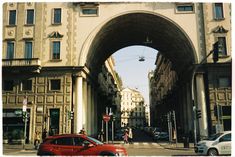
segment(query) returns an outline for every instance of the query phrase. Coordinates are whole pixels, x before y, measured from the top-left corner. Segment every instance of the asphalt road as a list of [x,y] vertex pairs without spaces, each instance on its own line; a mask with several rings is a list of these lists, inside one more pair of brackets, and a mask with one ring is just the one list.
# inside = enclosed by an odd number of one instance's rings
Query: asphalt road
[[[126,148],[127,151],[129,156],[195,156],[195,154],[192,148],[188,149],[184,149],[180,144],[178,148],[177,148],[170,146],[169,143],[165,142],[157,143],[152,140],[152,138],[142,131],[138,130],[134,130],[133,133],[133,143],[131,144],[125,144],[121,141],[115,145],[120,145]],[[22,150],[22,146],[17,147],[16,145],[15,147],[10,145],[6,146],[3,146],[3,154],[5,155],[18,156],[36,156],[36,150],[33,149],[33,146],[28,146],[27,150]]]

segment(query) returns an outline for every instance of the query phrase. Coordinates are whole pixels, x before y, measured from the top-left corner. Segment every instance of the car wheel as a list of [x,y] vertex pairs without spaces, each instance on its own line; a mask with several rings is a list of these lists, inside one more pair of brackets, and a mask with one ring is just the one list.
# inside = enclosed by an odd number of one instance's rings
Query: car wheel
[[41,156],[54,156],[54,154],[49,152],[45,152],[40,155]]
[[208,150],[208,155],[211,156],[217,156],[218,155],[218,151],[215,149],[213,148]]
[[100,156],[115,156],[115,154],[111,152],[102,152],[101,151]]

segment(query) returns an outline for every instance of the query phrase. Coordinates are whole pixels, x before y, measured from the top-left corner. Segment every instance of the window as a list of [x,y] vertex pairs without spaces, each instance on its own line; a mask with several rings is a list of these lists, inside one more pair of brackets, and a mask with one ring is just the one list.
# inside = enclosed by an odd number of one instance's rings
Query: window
[[229,77],[220,77],[218,81],[219,85],[219,87],[224,87],[222,88],[227,87],[231,87],[231,81]]
[[192,3],[186,4],[185,4],[180,3],[176,4],[176,13],[193,13],[194,11],[194,5]]
[[89,141],[82,138],[76,137],[75,136],[74,141],[75,145],[78,146],[84,146],[90,144],[90,142]]
[[218,51],[221,53],[218,55],[225,56],[227,55],[226,42],[226,38],[224,37],[218,37],[218,40],[221,45],[221,51]]
[[56,60],[60,59],[60,41],[53,41],[52,44],[52,60]]
[[32,42],[30,41],[25,41],[25,58],[27,59],[31,59],[32,57]]
[[28,90],[29,91],[33,90],[32,89],[32,80],[23,80],[21,85],[22,91]]
[[97,16],[98,14],[98,7],[94,7],[90,8],[82,8],[81,13],[82,15],[89,16],[95,16],[93,15]]
[[61,88],[61,80],[59,79],[53,79],[55,80],[50,80],[50,90],[60,90]]
[[14,83],[14,81],[12,80],[5,80],[3,83],[3,90],[6,91],[13,91]]
[[214,7],[215,11],[214,9],[215,15],[215,19],[219,20],[224,19],[223,8],[223,4],[221,3],[215,3],[215,9]]
[[27,11],[27,15],[26,24],[34,24],[34,10],[32,9],[28,10]]
[[83,14],[97,14],[98,12],[97,8],[83,8],[82,11]]
[[53,24],[61,24],[61,8],[56,8],[55,7],[54,12]]
[[73,145],[73,138],[71,137],[61,137],[63,138],[59,138],[53,141],[52,143],[58,145]]
[[177,6],[177,11],[193,11],[193,6]]
[[10,10],[9,13],[9,25],[16,25],[16,10]]
[[14,42],[10,41],[8,41],[7,44],[7,54],[6,58],[9,59],[13,59],[14,57]]
[[231,141],[231,134],[227,134],[225,135],[222,137],[221,137],[219,141],[222,142]]

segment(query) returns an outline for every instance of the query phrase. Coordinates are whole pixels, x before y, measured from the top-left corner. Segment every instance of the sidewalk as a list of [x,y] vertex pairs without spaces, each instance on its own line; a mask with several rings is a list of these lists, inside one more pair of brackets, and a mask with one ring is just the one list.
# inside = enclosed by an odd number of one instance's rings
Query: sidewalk
[[179,150],[190,150],[194,149],[194,143],[189,143],[189,148],[185,148],[184,145],[184,143],[177,143],[177,147],[175,143],[170,144],[172,143],[157,143],[166,149]]
[[5,149],[6,150],[23,151],[31,151],[35,152],[38,151],[34,149],[34,145],[32,144],[27,144],[25,145],[25,149],[23,149],[23,145],[21,144],[3,144],[3,153]]

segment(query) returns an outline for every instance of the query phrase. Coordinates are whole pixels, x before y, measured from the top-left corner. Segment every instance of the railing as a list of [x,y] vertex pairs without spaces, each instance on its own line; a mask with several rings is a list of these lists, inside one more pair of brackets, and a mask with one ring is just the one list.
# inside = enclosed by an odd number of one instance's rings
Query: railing
[[41,66],[41,60],[40,62],[39,58],[32,58],[28,59],[24,58],[18,58],[14,59],[2,59],[2,65],[3,67],[10,66]]

